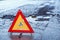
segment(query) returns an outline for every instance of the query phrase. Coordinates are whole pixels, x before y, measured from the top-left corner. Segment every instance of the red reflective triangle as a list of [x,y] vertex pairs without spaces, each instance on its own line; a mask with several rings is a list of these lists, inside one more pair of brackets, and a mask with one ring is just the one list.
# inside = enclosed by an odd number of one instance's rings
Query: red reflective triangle
[[[27,33],[34,33],[34,32],[30,25],[23,14],[21,10],[18,10],[16,17],[15,17],[13,22],[12,23],[12,24],[9,29],[8,32],[16,32]],[[17,22],[17,18],[18,20],[19,16],[21,16],[27,26],[27,28],[30,30],[26,30],[26,28],[24,31],[24,28],[20,30],[21,29],[16,29],[18,27],[16,26],[15,25]],[[15,26],[15,29],[12,29],[14,28]],[[20,19],[19,21],[21,21]],[[21,27],[17,26],[19,27],[19,28]],[[26,27],[25,25],[24,27]],[[24,24],[24,23],[23,22],[23,24]],[[17,24],[17,25],[18,25],[18,24]]]

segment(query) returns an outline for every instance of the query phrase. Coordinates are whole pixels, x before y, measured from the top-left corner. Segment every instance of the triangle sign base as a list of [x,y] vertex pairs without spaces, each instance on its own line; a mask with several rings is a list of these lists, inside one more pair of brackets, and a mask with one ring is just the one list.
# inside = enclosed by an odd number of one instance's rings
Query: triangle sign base
[[14,32],[27,33],[34,33],[34,32],[30,25],[23,14],[21,10],[18,10],[16,17],[15,17],[13,22],[12,23],[11,27],[9,28],[8,32]]

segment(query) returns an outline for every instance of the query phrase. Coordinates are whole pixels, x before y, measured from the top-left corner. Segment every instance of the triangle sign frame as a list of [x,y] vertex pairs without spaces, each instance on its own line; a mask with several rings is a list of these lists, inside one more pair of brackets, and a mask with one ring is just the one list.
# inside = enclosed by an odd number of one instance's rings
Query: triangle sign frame
[[[23,14],[21,10],[18,10],[17,14],[12,23],[12,24],[9,29],[8,32],[15,32],[26,33],[34,33],[34,32],[30,25]],[[19,16],[20,14],[22,18],[29,29],[30,30],[12,30]]]

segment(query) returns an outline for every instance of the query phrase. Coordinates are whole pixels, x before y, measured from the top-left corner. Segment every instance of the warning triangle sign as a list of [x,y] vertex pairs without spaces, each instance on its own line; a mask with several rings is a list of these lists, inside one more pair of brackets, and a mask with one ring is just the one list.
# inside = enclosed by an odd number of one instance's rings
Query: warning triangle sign
[[28,33],[33,33],[34,32],[30,25],[23,14],[21,10],[18,10],[16,17],[15,17],[13,22],[12,23],[11,27],[9,28],[8,32],[15,32]]

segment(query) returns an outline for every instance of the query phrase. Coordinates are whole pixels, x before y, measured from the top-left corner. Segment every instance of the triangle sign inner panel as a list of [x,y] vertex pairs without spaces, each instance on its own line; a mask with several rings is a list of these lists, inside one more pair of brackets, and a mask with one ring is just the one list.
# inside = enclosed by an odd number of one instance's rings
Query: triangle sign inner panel
[[12,23],[12,24],[9,29],[8,32],[15,32],[28,33],[33,33],[34,32],[30,25],[23,14],[21,10],[18,10],[16,17],[15,17],[13,22]]

